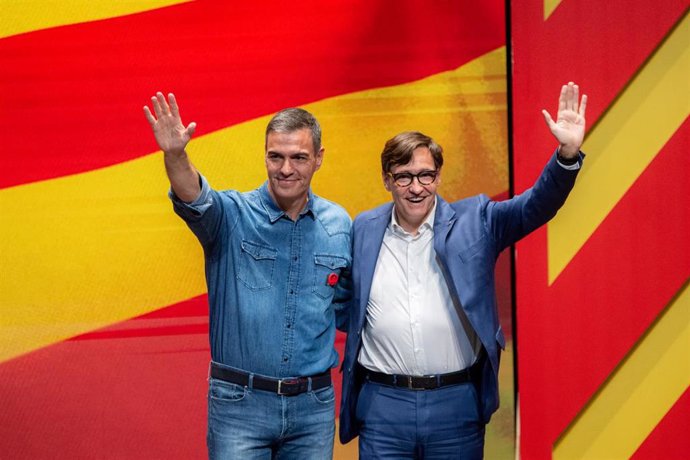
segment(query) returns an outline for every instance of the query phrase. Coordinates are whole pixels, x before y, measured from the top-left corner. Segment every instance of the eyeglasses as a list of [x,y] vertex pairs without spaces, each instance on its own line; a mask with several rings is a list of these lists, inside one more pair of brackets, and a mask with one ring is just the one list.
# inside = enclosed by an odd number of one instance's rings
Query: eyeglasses
[[406,187],[410,186],[416,177],[418,181],[421,185],[431,185],[435,181],[439,171],[434,170],[432,171],[423,171],[417,174],[406,173],[400,173],[396,174],[388,173],[388,174],[393,180],[396,185],[400,187]]

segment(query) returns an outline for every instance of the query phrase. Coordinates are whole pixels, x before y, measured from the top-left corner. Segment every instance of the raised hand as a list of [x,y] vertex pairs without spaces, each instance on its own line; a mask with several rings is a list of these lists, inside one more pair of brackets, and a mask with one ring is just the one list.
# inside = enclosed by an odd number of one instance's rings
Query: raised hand
[[178,105],[173,94],[168,94],[169,105],[162,93],[158,92],[151,100],[155,116],[151,112],[148,106],[144,106],[144,113],[152,129],[158,145],[164,153],[164,161],[167,175],[170,181],[173,190],[177,197],[186,202],[192,202],[199,196],[201,191],[198,173],[191,163],[185,151],[186,146],[194,132],[196,125],[193,121],[185,128],[181,121]]
[[558,108],[557,119],[555,122],[546,110],[541,110],[547,125],[560,144],[559,154],[565,158],[573,158],[577,155],[584,140],[585,128],[585,114],[587,102],[587,96],[583,95],[581,101],[579,99],[579,86],[570,81],[567,85],[563,85],[560,94]]
[[182,123],[177,103],[173,94],[169,92],[168,97],[169,103],[166,101],[165,96],[161,92],[157,92],[155,97],[150,98],[155,115],[155,118],[148,107],[144,105],[144,113],[153,131],[154,135],[159,147],[167,154],[179,154],[184,152],[185,147],[191,138],[196,128],[196,123],[192,122],[186,128]]

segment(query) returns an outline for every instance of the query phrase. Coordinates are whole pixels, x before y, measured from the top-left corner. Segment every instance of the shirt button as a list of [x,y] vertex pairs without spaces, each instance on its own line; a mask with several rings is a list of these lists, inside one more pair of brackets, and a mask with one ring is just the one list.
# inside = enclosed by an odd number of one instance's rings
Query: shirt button
[[294,293],[294,290],[290,290],[289,293],[291,295],[295,294]]

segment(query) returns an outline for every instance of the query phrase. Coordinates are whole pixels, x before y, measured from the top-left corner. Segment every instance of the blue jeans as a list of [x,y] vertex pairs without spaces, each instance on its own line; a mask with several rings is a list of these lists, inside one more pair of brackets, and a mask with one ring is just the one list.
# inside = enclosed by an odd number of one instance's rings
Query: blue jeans
[[210,378],[208,397],[208,420],[207,443],[209,459],[332,459],[335,426],[334,417],[335,392],[332,386],[294,396],[282,396],[266,391],[249,388],[216,379]]
[[365,381],[359,394],[356,410],[356,417],[361,425],[360,430],[359,447],[360,459],[470,459],[474,460],[483,458],[485,424],[481,421],[478,398],[475,386],[471,383],[459,384],[432,390],[419,391],[393,387]]

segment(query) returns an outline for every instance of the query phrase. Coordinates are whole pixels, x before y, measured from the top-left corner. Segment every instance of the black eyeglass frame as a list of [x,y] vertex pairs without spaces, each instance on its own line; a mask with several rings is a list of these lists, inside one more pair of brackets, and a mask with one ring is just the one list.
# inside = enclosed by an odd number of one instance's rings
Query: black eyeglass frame
[[[407,187],[411,186],[415,178],[416,178],[420,185],[427,186],[432,184],[436,181],[439,171],[437,170],[426,170],[418,173],[414,174],[407,172],[394,174],[389,172],[387,175],[392,178],[393,182],[400,187]],[[402,179],[403,180],[409,179],[409,183],[402,184],[398,182]],[[432,179],[427,181],[426,177],[430,177]],[[422,179],[423,176],[426,179]]]

